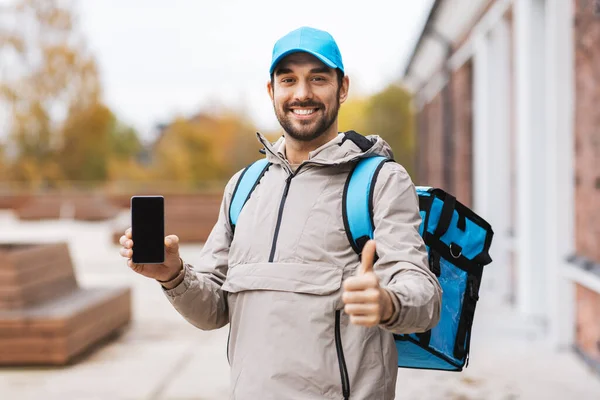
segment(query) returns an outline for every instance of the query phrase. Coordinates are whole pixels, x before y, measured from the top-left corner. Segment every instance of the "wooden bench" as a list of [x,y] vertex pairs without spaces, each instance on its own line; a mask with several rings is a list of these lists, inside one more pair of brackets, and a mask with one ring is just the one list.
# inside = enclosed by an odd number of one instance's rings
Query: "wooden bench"
[[19,193],[5,192],[0,192],[0,209],[8,209],[12,210],[21,207],[29,201],[31,195]]
[[113,204],[103,194],[89,193],[47,193],[49,194],[32,195],[28,202],[15,210],[18,217],[23,220],[57,219],[62,218],[71,218],[84,221],[100,221],[115,218],[121,210]]
[[108,288],[80,288],[76,280],[67,245],[63,243],[38,245],[22,244],[0,245],[0,365],[62,365],[67,364],[80,355],[114,334],[129,323],[131,319],[131,289],[122,287]]

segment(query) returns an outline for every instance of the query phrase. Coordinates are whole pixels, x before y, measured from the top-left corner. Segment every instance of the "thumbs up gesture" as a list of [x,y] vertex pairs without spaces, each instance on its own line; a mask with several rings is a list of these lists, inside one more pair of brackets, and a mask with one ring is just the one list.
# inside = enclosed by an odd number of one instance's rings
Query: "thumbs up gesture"
[[384,321],[389,320],[393,314],[393,305],[392,300],[388,291],[380,287],[379,280],[373,269],[376,247],[374,240],[370,240],[364,247],[362,253],[362,262],[357,271],[357,275],[349,278],[344,282],[342,299],[345,305],[344,311],[350,316],[350,321],[354,324],[369,327],[375,326]]

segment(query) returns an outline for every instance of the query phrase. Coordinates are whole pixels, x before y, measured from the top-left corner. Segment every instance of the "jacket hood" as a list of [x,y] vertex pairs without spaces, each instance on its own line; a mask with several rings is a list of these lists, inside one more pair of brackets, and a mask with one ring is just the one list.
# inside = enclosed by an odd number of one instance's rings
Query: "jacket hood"
[[[339,134],[334,140],[309,153],[309,157],[308,162],[326,165],[338,165],[354,161],[360,158],[378,155],[387,157],[393,160],[393,153],[389,144],[378,135],[371,135],[365,136],[353,131],[349,131]],[[278,164],[289,165],[283,154],[285,139],[283,136],[273,143],[271,143],[261,134],[257,132],[257,137],[265,149],[265,153],[269,162]]]

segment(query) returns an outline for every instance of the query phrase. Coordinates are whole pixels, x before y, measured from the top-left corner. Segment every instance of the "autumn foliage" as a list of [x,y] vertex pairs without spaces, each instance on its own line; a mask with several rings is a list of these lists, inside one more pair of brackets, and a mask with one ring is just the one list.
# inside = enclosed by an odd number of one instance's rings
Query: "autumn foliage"
[[346,102],[340,109],[339,124],[340,130],[346,130],[353,129],[365,135],[372,134],[379,135],[389,143],[394,153],[395,160],[402,164],[411,175],[415,170],[415,154],[416,148],[414,115],[411,105],[411,99],[409,93],[399,85],[391,84],[381,91],[371,96],[353,98]]
[[[7,73],[0,75],[0,107],[9,111],[6,131],[0,132],[0,184],[31,188],[121,186],[140,188],[170,185],[179,188],[203,188],[215,183],[221,185],[234,173],[260,157],[255,125],[236,110],[202,111],[195,115],[177,117],[161,125],[155,138],[143,141],[133,128],[124,124],[102,100],[102,87],[96,62],[78,29],[72,1],[48,0],[18,0],[1,10],[13,23],[0,28],[0,58],[11,61],[5,64]],[[411,171],[414,147],[412,118],[409,95],[400,87],[391,86],[374,96],[353,99],[342,106],[340,116],[340,130],[352,129],[365,134],[379,134],[390,142],[398,159]],[[279,132],[263,132],[270,138],[278,138]]]

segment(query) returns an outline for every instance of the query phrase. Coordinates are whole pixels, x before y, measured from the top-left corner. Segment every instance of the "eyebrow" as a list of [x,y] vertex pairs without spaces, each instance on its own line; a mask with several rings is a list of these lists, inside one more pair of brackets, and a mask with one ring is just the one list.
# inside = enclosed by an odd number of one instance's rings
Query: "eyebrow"
[[322,66],[324,67],[319,67],[311,69],[310,72],[313,73],[329,73],[331,70],[332,69],[326,66]]
[[[317,67],[310,70],[310,73],[330,73],[331,70],[332,69],[326,66],[321,66],[323,67]],[[286,68],[284,67],[279,69],[275,72],[275,76],[276,76],[293,73],[293,72],[290,68]]]
[[279,68],[275,73],[276,76],[292,73],[293,71],[291,69],[287,68]]

